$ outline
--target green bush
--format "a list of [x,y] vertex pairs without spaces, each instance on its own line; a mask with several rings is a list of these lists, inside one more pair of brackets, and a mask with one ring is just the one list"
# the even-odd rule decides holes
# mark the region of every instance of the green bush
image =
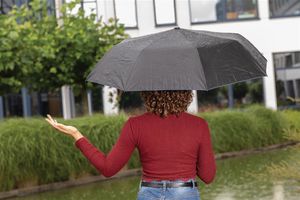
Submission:
[[[41,117],[33,117],[29,119],[19,118],[14,118],[4,119],[0,124],[0,191],[5,191],[20,187],[27,181],[31,181],[37,184],[44,184],[76,178],[87,173],[95,175],[99,173],[91,166],[84,156],[79,151],[75,150],[74,140],[60,133],[53,128]],[[242,109],[238,109],[199,113],[199,115],[207,120],[211,131],[213,144],[215,153],[234,151],[264,146],[282,142],[286,140],[283,136],[283,129],[291,127],[300,127],[299,119],[300,113],[292,111],[273,111],[260,106],[255,105]],[[106,116],[99,114],[89,117],[81,117],[65,121],[62,119],[56,118],[60,122],[77,127],[93,144],[107,154],[115,143],[119,135],[121,129],[128,116],[123,112],[117,116]],[[141,167],[139,160],[138,150],[136,149],[129,161],[128,168],[134,168]]]
[[[274,180],[279,179],[296,180],[300,181],[300,173],[299,169],[300,163],[299,157],[300,153],[300,146],[295,146],[292,150],[295,152],[287,157],[289,158],[284,160],[286,161],[282,161],[278,163],[271,163],[273,164],[267,166],[267,172],[266,176],[271,176]],[[300,117],[300,112],[288,109],[282,112],[285,116],[287,118],[289,127],[287,132],[285,133],[285,137],[289,139],[290,140],[300,142],[300,125],[299,121]]]
[[288,125],[290,129],[294,129],[299,132],[300,132],[300,112],[298,111],[293,110],[289,109],[285,110],[283,110],[282,113],[288,122]]
[[211,131],[212,139],[215,153],[219,153],[259,147],[270,145],[285,141],[283,134],[283,129],[287,128],[287,121],[281,113],[276,111],[271,110],[259,105],[253,105],[241,110],[237,109],[230,110],[230,109],[219,111],[207,113],[201,113],[198,115],[207,120]]
[[[42,184],[67,180],[71,177],[76,177],[83,173],[88,173],[97,174],[97,172],[87,161],[80,152],[75,150],[75,145],[72,139],[60,133],[46,123],[46,121],[42,118],[23,119],[14,118],[6,119],[0,123],[0,191],[10,190],[19,186],[18,185],[27,180],[36,180],[37,184]],[[118,137],[120,130],[127,117],[123,114],[116,116],[105,116],[97,114],[92,117],[85,117],[68,120],[66,124],[76,126],[96,147],[100,148],[103,152],[108,153]],[[57,118],[58,122],[63,120]]]

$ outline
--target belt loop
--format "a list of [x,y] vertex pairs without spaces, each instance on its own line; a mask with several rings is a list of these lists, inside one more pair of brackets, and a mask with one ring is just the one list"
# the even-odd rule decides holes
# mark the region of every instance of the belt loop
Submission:
[[193,179],[192,180],[192,186],[193,190],[195,187],[195,183]]

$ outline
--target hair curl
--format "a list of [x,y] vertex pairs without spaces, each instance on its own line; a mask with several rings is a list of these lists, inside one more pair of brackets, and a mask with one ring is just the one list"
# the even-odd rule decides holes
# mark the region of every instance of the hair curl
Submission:
[[141,97],[144,102],[144,105],[147,111],[155,114],[158,115],[163,118],[167,116],[169,114],[174,114],[177,116],[182,112],[186,111],[190,103],[192,102],[193,94],[192,90],[163,90],[159,91],[141,91],[140,94]]

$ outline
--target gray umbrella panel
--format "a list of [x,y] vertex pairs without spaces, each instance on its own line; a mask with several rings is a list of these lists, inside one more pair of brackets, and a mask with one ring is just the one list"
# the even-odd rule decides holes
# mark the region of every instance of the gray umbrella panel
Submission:
[[118,88],[122,90],[126,87],[126,83],[128,79],[130,73],[136,65],[136,60],[141,53],[143,49],[150,45],[154,41],[163,35],[154,34],[126,39],[111,48],[103,57],[97,64],[96,66],[88,76],[86,80],[104,85],[107,85]]
[[127,39],[111,48],[97,64],[93,70],[88,76],[87,80],[93,82],[104,85],[108,85],[126,91],[167,90],[207,90],[227,84],[248,80],[266,75],[265,70],[265,66],[267,61],[252,44],[240,35],[233,33],[220,33],[205,31],[194,31],[183,29],[173,29],[161,32],[139,37]]
[[229,41],[234,40],[238,41],[240,44],[244,46],[246,51],[250,51],[249,52],[258,63],[257,64],[258,66],[262,66],[262,69],[265,73],[266,69],[266,64],[267,60],[253,44],[246,38],[240,34],[238,33],[233,33],[219,32],[215,32],[200,30],[188,30],[189,32],[193,32],[197,34],[202,33],[200,34],[204,34],[223,39],[227,38]]
[[239,34],[235,33],[218,33],[206,31],[188,31],[182,32],[189,40],[196,41],[201,41],[196,45],[202,62],[206,76],[210,78],[207,82],[208,89],[219,87],[219,85],[226,85],[226,84],[239,82],[255,78],[267,75],[266,72],[266,65],[267,59],[245,38]]

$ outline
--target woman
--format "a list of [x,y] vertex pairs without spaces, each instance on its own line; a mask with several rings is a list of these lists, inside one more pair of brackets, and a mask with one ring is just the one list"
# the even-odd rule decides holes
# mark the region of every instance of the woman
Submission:
[[200,195],[197,186],[196,175],[207,184],[211,183],[215,177],[216,167],[213,150],[211,142],[209,126],[203,118],[185,112],[192,101],[193,95],[192,91],[180,90],[178,91],[144,91],[140,93],[147,111],[140,115],[130,117],[123,126],[119,137],[117,141],[110,152],[106,155],[91,144],[89,140],[85,137],[74,127],[61,124],[52,119],[50,115],[46,119],[54,128],[73,137],[75,141],[76,146],[96,169],[105,177],[110,177],[117,173],[127,162],[135,148],[138,148],[143,171],[139,187],[138,200],[158,199],[179,200],[200,200]]

